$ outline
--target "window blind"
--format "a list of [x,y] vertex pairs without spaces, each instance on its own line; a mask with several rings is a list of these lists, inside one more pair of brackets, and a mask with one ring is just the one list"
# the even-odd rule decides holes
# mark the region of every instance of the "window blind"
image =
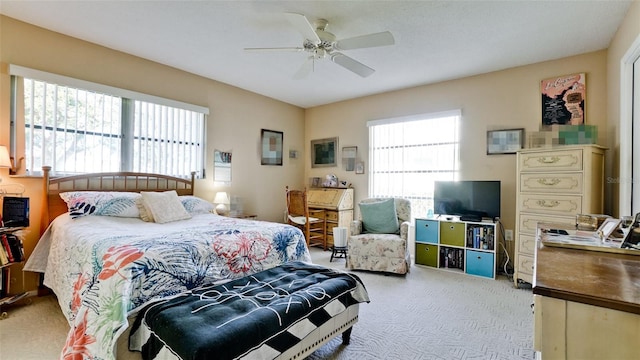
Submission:
[[369,197],[402,197],[412,201],[412,216],[426,216],[429,209],[433,209],[433,185],[435,180],[454,180],[458,178],[459,168],[459,133],[460,110],[399,118],[375,120],[367,123],[369,130]]
[[[26,166],[29,172],[38,172],[43,165],[50,165],[55,173],[77,173],[107,171],[134,171],[158,173],[189,178],[191,171],[196,171],[197,177],[204,176],[206,121],[208,109],[173,101],[20,67],[13,67],[15,74],[43,76],[46,80],[18,77],[19,81],[13,81],[12,97],[22,96],[21,101],[11,101],[16,104],[24,104],[24,119],[18,119],[12,111],[12,139],[18,139],[14,132],[24,130]],[[18,83],[22,85],[24,91],[18,92]],[[87,88],[70,86],[69,84],[81,85]],[[52,83],[53,80],[66,84]]]

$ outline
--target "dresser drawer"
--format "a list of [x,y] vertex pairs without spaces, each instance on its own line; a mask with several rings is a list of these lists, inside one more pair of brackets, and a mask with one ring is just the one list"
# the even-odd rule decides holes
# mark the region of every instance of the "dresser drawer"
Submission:
[[328,221],[337,221],[339,216],[338,215],[338,211],[332,211],[326,210],[325,213],[325,219]]
[[520,171],[524,172],[533,171],[578,171],[582,170],[582,158],[583,154],[582,149],[573,149],[571,150],[555,150],[547,152],[533,152],[520,154],[519,159],[519,163]]
[[536,238],[534,235],[518,234],[519,238],[518,239],[518,250],[519,254],[527,254],[533,256],[535,251],[536,243]]
[[568,193],[581,194],[583,191],[583,173],[522,173],[520,177],[520,191],[525,192],[563,193]]
[[521,274],[526,274],[530,276],[532,276],[534,272],[534,257],[532,256],[518,254],[518,265],[517,263],[518,274],[523,273]]
[[553,223],[566,224],[571,225],[575,225],[576,221],[575,217],[560,216],[556,216],[536,214],[526,213],[521,213],[519,219],[519,223],[518,234],[527,234],[536,235],[537,225],[538,222]]
[[520,194],[518,207],[521,212],[530,212],[550,214],[573,215],[580,213],[582,208],[582,197],[580,196],[543,195],[522,193]]

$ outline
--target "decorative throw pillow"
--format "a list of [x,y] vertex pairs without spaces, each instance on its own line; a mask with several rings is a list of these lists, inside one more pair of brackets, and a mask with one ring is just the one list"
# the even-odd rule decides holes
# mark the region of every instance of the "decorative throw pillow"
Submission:
[[136,205],[138,208],[140,214],[140,218],[144,221],[147,222],[154,222],[154,219],[151,213],[147,208],[144,203],[142,196],[140,198],[136,199]]
[[95,215],[123,217],[132,217],[136,218],[140,216],[139,210],[135,203],[136,199],[141,197],[140,194],[131,192],[113,192],[91,191],[77,191],[73,192],[66,192],[60,193],[60,197],[64,200],[67,205],[71,217],[75,219],[82,216]]
[[191,216],[183,206],[175,190],[163,192],[141,192],[144,205],[151,214],[156,223],[164,223],[192,218]]
[[363,223],[364,233],[391,234],[399,233],[399,224],[396,211],[394,198],[391,198],[375,202],[365,203],[359,203],[360,211]]
[[212,213],[215,208],[213,204],[207,201],[195,196],[185,195],[183,196],[179,196],[180,200],[182,204],[189,214],[194,215],[201,214]]

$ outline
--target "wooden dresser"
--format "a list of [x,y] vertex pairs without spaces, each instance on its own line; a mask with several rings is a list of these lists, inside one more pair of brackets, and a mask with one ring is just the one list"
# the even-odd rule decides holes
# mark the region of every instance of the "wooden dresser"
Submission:
[[308,204],[310,209],[321,209],[325,210],[325,214],[327,230],[327,245],[329,248],[333,246],[333,227],[344,227],[349,228],[350,224],[353,219],[353,209],[354,199],[353,188],[312,188],[308,190],[307,197]]
[[559,146],[551,148],[541,148],[523,149],[517,153],[517,171],[516,222],[514,256],[514,282],[517,287],[520,282],[532,283],[534,270],[534,257],[536,228],[538,221],[576,225],[576,214],[602,214],[604,199],[604,158],[605,148],[595,145],[582,145],[580,146]]
[[640,250],[627,250],[625,254],[542,246],[537,249],[535,276],[533,282],[534,304],[534,349],[541,354],[541,359],[640,359],[640,352],[638,341],[640,334]]

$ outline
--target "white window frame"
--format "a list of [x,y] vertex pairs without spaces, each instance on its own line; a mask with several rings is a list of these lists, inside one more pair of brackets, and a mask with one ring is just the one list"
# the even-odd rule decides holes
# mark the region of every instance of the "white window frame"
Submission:
[[[17,91],[15,77],[21,77],[58,85],[65,86],[122,98],[122,108],[129,106],[135,102],[141,102],[153,104],[158,106],[198,113],[202,114],[202,125],[196,130],[201,131],[200,150],[193,160],[198,168],[194,169],[188,169],[187,174],[194,170],[198,178],[204,178],[206,139],[206,125],[209,109],[205,107],[119,88],[91,82],[11,64],[9,68],[9,73],[12,77],[12,91]],[[131,144],[134,135],[132,131],[133,111],[130,116],[124,115],[121,121],[123,134],[127,137],[121,143],[122,152],[120,158],[120,171],[133,171],[133,148]],[[14,100],[11,105],[12,109],[11,114],[12,123],[11,140],[11,152],[14,157],[17,152],[17,146],[25,146],[19,143],[15,140],[21,138],[15,134],[25,127],[24,119],[18,121],[17,113],[22,113],[22,110],[17,110],[18,102]],[[29,174],[38,174],[41,169],[30,169]],[[157,172],[163,173],[167,170],[166,167]],[[170,170],[167,175],[177,175]],[[178,176],[190,176],[183,172]]]
[[[412,202],[412,217],[422,217],[426,216],[429,209],[433,210],[433,181],[438,180],[458,180],[459,176],[460,126],[462,119],[462,113],[460,109],[454,110],[392,118],[373,120],[366,122],[369,129],[369,163],[368,172],[369,176],[368,197],[400,197],[408,199]],[[416,145],[422,147],[432,147],[444,145],[453,145],[453,150],[451,168],[447,169],[444,173],[435,171],[427,168],[410,171],[406,173],[422,173],[427,177],[431,178],[431,187],[428,182],[423,185],[424,192],[419,194],[413,193],[406,193],[401,189],[393,189],[397,191],[381,193],[376,193],[376,146],[374,138],[374,128],[379,125],[398,124],[425,120],[430,121],[454,117],[452,140],[448,140],[444,142],[432,142]],[[399,144],[400,148],[404,145]]]

